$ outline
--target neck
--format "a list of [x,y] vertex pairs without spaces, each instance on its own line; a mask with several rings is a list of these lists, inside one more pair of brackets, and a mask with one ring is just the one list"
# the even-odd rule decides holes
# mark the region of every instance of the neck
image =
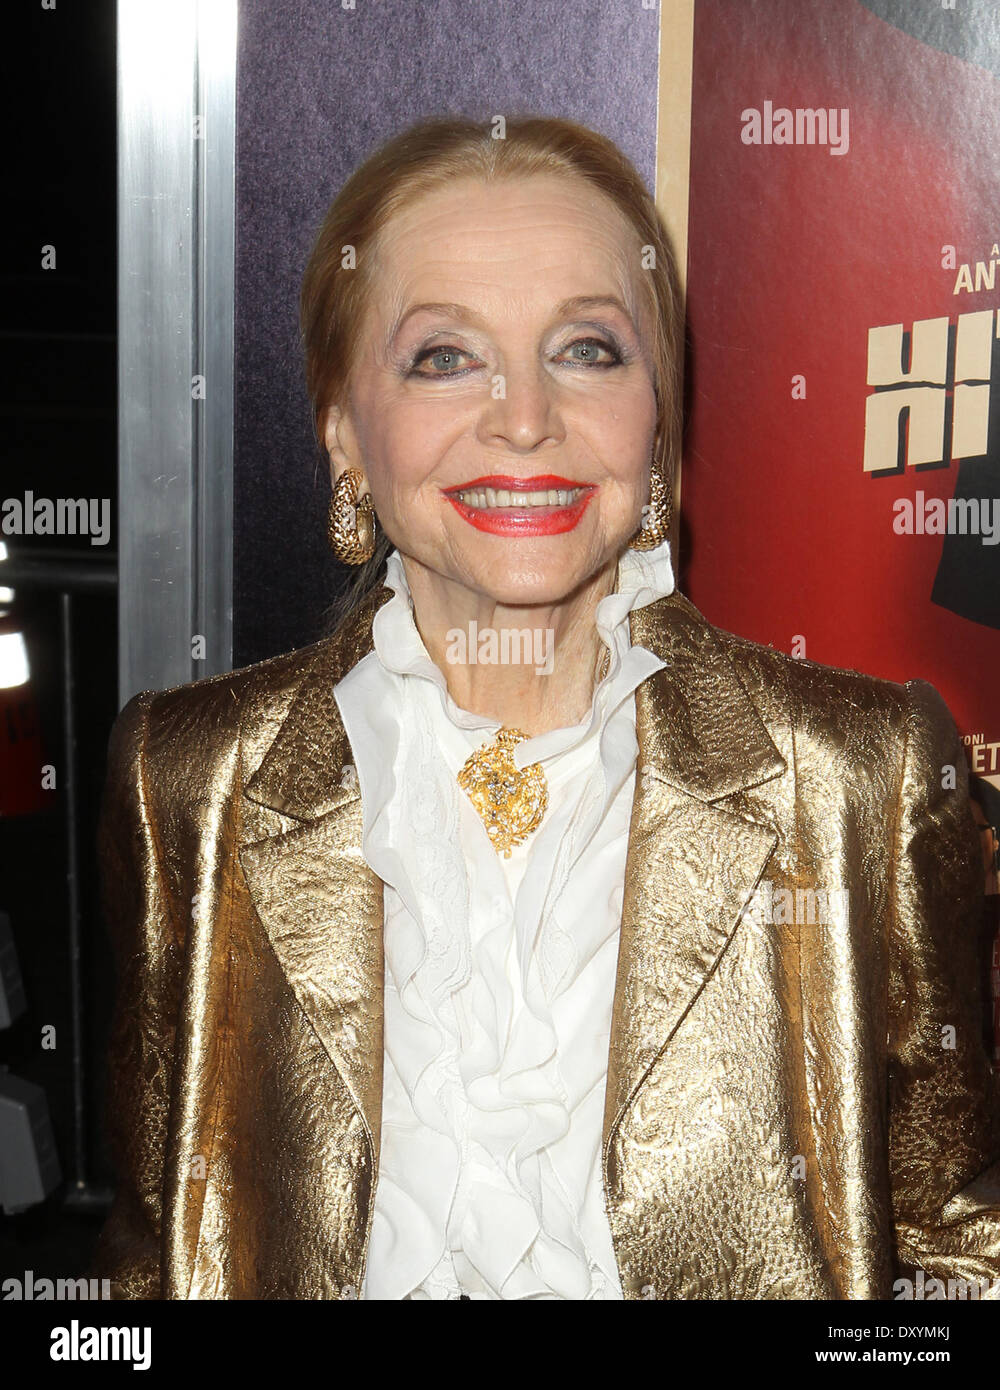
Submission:
[[596,632],[595,619],[597,604],[616,587],[617,563],[614,558],[564,600],[545,605],[506,605],[443,578],[402,556],[418,631],[430,656],[444,676],[450,696],[459,707],[518,729],[530,736],[580,723],[589,713],[597,680],[602,675],[606,649]]

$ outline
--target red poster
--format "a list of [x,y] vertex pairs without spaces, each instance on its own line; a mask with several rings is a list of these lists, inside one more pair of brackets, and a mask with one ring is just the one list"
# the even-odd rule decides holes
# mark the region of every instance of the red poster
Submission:
[[1000,11],[992,0],[965,0],[954,9],[933,0],[712,0],[695,6],[688,286],[690,414],[683,473],[685,587],[695,603],[718,625],[800,656],[897,680],[924,677],[942,692],[964,739],[985,823],[1000,821],[1000,73]]
[[[819,661],[896,679],[925,677],[940,689],[964,735],[977,741],[972,768],[1000,785],[1000,337],[1000,81],[984,67],[929,45],[849,0],[717,0],[696,6],[688,302],[694,353],[690,368],[691,416],[683,476],[689,592],[710,619],[781,648]],[[953,500],[979,501],[975,532],[971,506],[952,507],[953,535],[939,529]]]

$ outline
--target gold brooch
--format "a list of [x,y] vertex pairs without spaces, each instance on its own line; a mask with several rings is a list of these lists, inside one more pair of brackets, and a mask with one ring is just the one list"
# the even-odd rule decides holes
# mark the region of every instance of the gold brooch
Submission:
[[510,858],[511,848],[520,843],[537,828],[547,808],[548,794],[546,782],[540,764],[535,763],[519,770],[514,765],[511,750],[528,736],[517,729],[501,728],[496,735],[494,742],[479,749],[468,758],[458,774],[458,783],[469,797],[485,826],[496,851]]

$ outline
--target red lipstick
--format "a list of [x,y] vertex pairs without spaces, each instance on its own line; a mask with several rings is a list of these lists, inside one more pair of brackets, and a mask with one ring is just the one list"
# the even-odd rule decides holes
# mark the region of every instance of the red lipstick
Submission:
[[[507,475],[490,475],[475,479],[443,493],[464,519],[479,531],[508,536],[530,536],[558,534],[573,529],[578,523],[597,488],[593,485],[575,482],[557,475],[540,475],[524,478]],[[575,491],[578,495],[571,502],[564,504],[477,506],[458,495],[487,488],[517,493],[560,491]]]

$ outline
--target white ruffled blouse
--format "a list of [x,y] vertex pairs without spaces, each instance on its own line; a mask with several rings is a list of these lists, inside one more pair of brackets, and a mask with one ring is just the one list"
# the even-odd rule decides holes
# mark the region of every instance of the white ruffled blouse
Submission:
[[528,738],[513,751],[517,767],[541,762],[549,792],[549,806],[538,829],[506,859],[498,855],[456,776],[471,752],[492,741],[500,723],[457,707],[420,637],[399,552],[389,555],[386,583],[395,593],[373,619],[373,649],[334,690],[356,763],[363,806],[363,855],[384,883],[385,1039],[381,1153],[363,1297],[372,1299],[620,1299],[622,1295],[603,1197],[601,1146],[611,1018],[637,749],[634,690],[664,662],[630,641],[628,612],[673,591],[668,542],[649,552],[624,552],[616,590],[597,604],[596,627],[612,658],[584,722]]

